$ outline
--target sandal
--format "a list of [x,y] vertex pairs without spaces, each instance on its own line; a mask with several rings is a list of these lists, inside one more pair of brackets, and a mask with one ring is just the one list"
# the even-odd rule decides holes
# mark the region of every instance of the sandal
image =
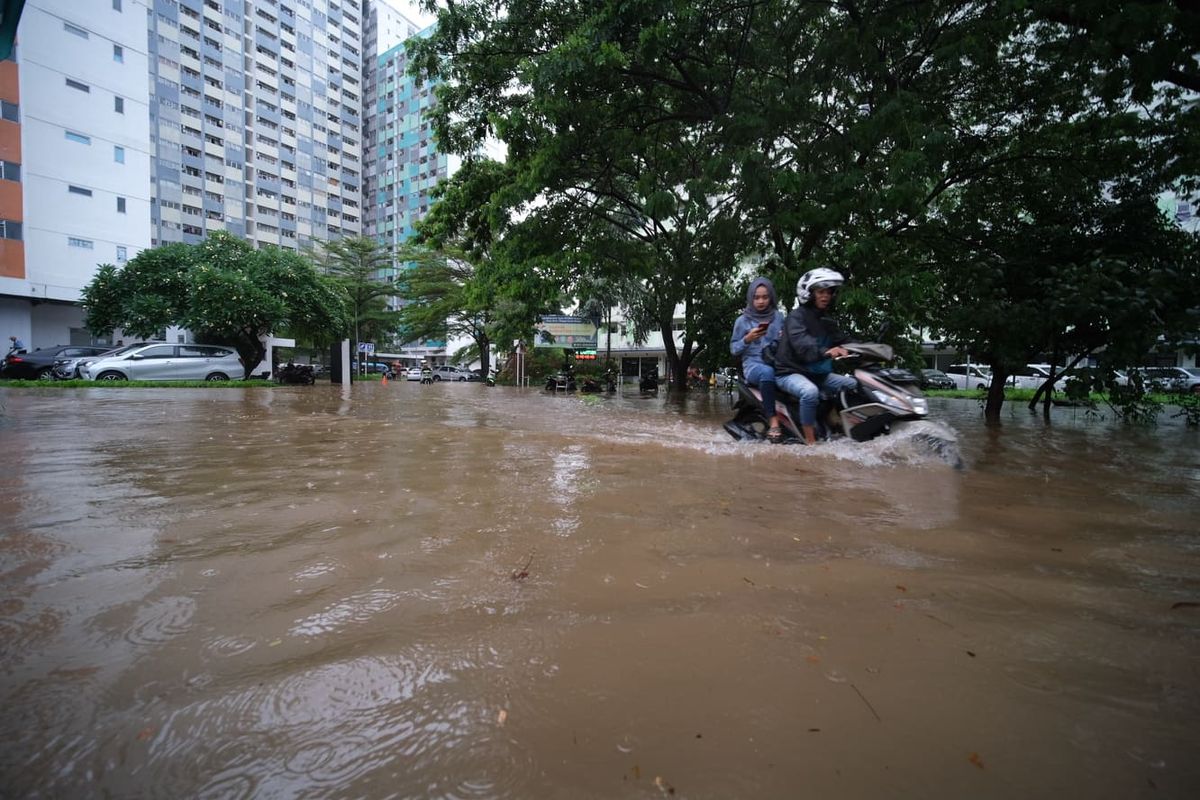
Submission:
[[779,425],[771,426],[766,435],[768,441],[773,444],[780,444],[783,440],[783,431]]

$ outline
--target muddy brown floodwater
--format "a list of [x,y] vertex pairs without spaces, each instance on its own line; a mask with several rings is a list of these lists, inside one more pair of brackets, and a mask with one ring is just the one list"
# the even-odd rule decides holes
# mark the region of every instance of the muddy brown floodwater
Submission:
[[955,470],[910,437],[808,448],[736,445],[720,430],[729,398],[568,397],[470,384],[397,383],[234,390],[0,390],[0,797],[493,797],[508,798],[969,797],[1200,797],[1200,555],[1198,434],[1167,418],[1157,430],[1135,430],[1061,411],[1051,429],[1012,407],[999,434],[986,431],[974,401],[933,401],[933,413],[957,433],[964,467]]

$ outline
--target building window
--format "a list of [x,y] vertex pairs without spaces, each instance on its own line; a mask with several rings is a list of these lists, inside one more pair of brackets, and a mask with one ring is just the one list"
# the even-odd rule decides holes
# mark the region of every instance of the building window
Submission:
[[19,122],[19,105],[6,101],[0,101],[0,117],[5,120],[13,122]]
[[86,84],[67,77],[65,81],[66,86],[81,91],[90,93],[90,87]]
[[91,140],[88,136],[67,130],[65,133],[65,138],[71,141],[90,146]]
[[82,196],[91,197],[93,194],[92,190],[82,187],[73,185],[69,185],[68,188],[69,193],[77,194]]
[[20,164],[6,161],[0,161],[0,179],[8,180],[16,182],[20,182]]
[[114,44],[113,47],[113,58],[114,62],[120,63],[124,63],[124,51],[122,46]]
[[4,220],[0,218],[0,238],[14,240],[22,240],[22,223],[18,221]]
[[126,198],[122,197],[116,197],[116,207],[118,213],[126,213]]
[[85,249],[94,249],[94,242],[91,240],[74,237],[68,237],[68,242],[69,246]]
[[120,146],[114,146],[114,161],[117,163],[125,163],[125,148]]
[[65,31],[85,39],[89,39],[89,35],[88,31],[80,27],[64,21],[63,26]]
[[126,262],[128,257],[127,256],[127,247],[119,245],[116,248],[116,260],[120,263]]
[[116,113],[124,114],[124,99],[119,96],[114,96],[114,109]]

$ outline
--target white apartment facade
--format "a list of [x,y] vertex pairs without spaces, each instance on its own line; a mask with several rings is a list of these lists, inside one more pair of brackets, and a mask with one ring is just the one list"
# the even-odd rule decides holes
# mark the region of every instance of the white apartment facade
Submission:
[[22,231],[23,265],[6,249],[0,274],[0,333],[18,335],[31,347],[90,342],[92,337],[83,327],[80,293],[101,263],[121,264],[150,244],[150,138],[147,75],[146,4],[141,0],[28,0],[20,20],[16,65],[19,77],[20,181],[23,210]]

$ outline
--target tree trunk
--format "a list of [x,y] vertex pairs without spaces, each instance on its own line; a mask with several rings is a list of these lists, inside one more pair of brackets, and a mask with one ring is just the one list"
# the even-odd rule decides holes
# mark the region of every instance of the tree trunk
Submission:
[[1004,402],[1004,389],[1009,376],[1004,370],[998,369],[992,365],[992,381],[988,388],[985,409],[985,423],[989,426],[999,426],[1001,409]]
[[487,335],[479,334],[474,337],[476,345],[480,352],[481,370],[481,378],[486,381],[490,372],[490,341]]
[[249,379],[255,367],[262,362],[266,354],[266,349],[258,336],[242,336],[234,346],[243,362],[243,379]]

